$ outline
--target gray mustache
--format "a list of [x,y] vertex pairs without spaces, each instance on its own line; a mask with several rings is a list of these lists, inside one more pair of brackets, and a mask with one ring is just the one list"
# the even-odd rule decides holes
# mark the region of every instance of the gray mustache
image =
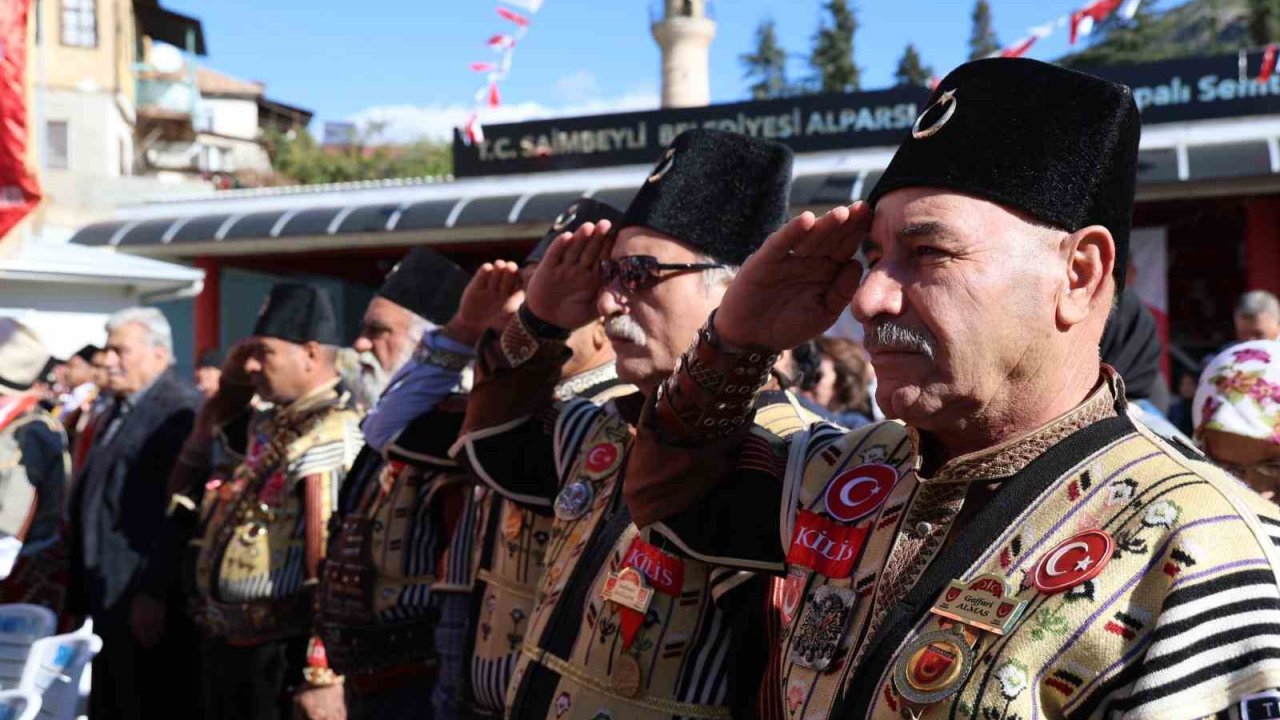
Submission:
[[864,345],[868,351],[879,350],[904,351],[915,352],[926,355],[930,360],[934,359],[936,350],[936,340],[928,330],[921,328],[915,328],[904,325],[892,320],[880,320],[873,323],[864,337]]
[[606,335],[611,338],[621,339],[642,347],[647,344],[647,334],[629,315],[618,315],[608,319],[605,326]]

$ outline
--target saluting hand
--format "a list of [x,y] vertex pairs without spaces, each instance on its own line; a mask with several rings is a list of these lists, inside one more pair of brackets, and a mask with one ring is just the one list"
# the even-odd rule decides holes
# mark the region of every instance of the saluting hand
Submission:
[[599,267],[601,261],[609,257],[613,246],[612,223],[606,219],[596,223],[586,222],[573,233],[563,233],[552,243],[528,285],[526,302],[531,312],[540,319],[566,330],[574,330],[590,323],[600,317],[595,304],[603,287]]
[[768,238],[759,250],[748,259],[730,285],[715,316],[715,328],[725,343],[739,348],[764,347],[777,351],[789,349],[826,331],[850,302],[864,270],[854,256],[869,233],[872,213],[868,205],[860,202],[847,207],[841,205],[820,218],[806,211]]
[[521,293],[521,283],[518,264],[509,261],[498,260],[481,266],[473,276],[465,289],[458,309],[444,329],[445,335],[458,342],[473,346],[478,341],[485,330],[490,327],[502,328],[519,304],[518,297]]

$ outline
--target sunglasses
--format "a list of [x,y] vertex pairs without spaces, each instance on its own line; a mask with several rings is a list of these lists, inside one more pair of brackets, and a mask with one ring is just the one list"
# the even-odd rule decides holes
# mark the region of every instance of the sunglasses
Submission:
[[[716,263],[660,263],[654,256],[636,255],[601,261],[600,268],[602,280],[606,286],[610,285],[616,280],[620,280],[622,287],[629,291],[634,292],[650,288],[662,281],[681,273],[704,270],[725,268],[727,265]],[[671,272],[675,274],[663,276],[661,272]]]

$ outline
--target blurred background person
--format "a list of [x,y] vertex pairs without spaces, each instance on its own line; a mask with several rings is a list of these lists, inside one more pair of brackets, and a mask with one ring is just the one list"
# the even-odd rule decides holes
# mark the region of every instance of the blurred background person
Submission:
[[63,366],[59,380],[62,386],[57,417],[65,424],[72,424],[92,403],[98,392],[98,388],[94,381],[93,355],[100,349],[90,343],[81,348],[67,360]]
[[135,307],[119,311],[108,319],[106,348],[107,388],[114,399],[95,424],[90,445],[77,474],[69,509],[71,568],[68,603],[76,613],[92,616],[95,631],[105,642],[95,662],[89,712],[93,719],[171,717],[175,708],[195,697],[198,675],[194,667],[194,630],[176,614],[171,614],[168,625],[137,615],[132,602],[151,555],[159,550],[168,497],[166,485],[177,456],[194,423],[201,396],[189,383],[179,380],[173,371],[172,332],[163,314],[154,308]]
[[1249,291],[1241,296],[1234,313],[1234,322],[1237,341],[1243,342],[1253,340],[1280,340],[1280,302],[1274,294],[1261,290]]
[[1198,387],[1198,372],[1182,372],[1179,376],[1174,399],[1168,414],[1169,421],[1185,435],[1191,437],[1194,433],[1193,407],[1195,395]]
[[206,400],[212,398],[218,391],[222,374],[222,367],[224,359],[222,351],[216,349],[209,349],[199,355],[194,372],[194,381],[197,388]]
[[1202,375],[1193,405],[1195,436],[1208,456],[1268,499],[1275,501],[1280,485],[1280,341],[1257,340],[1236,345],[1226,349],[1212,360]]
[[64,495],[70,470],[66,439],[59,422],[41,406],[33,389],[48,363],[49,353],[32,330],[9,317],[0,319],[0,579],[0,603],[24,602],[42,605],[60,614],[64,604],[66,575],[63,564],[54,559],[66,560],[59,542]]

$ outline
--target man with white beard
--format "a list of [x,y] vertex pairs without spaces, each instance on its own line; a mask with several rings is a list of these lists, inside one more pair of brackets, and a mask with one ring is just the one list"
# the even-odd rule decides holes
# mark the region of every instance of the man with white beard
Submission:
[[356,353],[354,369],[344,374],[357,405],[367,411],[373,408],[397,371],[409,361],[427,331],[448,321],[454,309],[447,303],[441,305],[438,298],[452,298],[455,303],[468,281],[467,275],[440,254],[420,246],[414,249],[389,272],[377,294],[370,302],[362,319],[361,330],[352,347]]

